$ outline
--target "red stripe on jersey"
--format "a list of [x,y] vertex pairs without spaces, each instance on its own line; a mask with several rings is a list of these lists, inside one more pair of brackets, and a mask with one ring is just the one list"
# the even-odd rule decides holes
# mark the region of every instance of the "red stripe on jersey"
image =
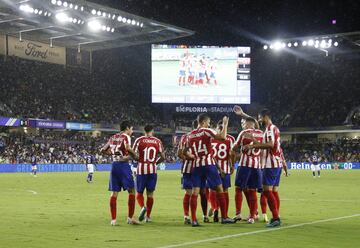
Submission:
[[261,151],[260,149],[256,149],[244,150],[244,146],[246,145],[253,144],[252,140],[245,137],[245,134],[252,135],[257,141],[261,143],[263,139],[263,134],[261,130],[253,129],[248,129],[241,131],[235,143],[235,145],[240,147],[240,159],[239,166],[244,166],[252,168],[260,168],[261,166]]
[[211,143],[211,139],[216,135],[215,131],[209,128],[199,128],[194,130],[187,135],[187,146],[195,157],[195,164],[192,165],[195,167],[206,166],[215,164],[215,161],[213,157],[213,151]]
[[268,126],[267,125],[264,135],[263,143],[267,143],[271,141],[275,144],[274,145],[272,149],[267,149],[266,152],[266,156],[264,160],[264,168],[277,168],[281,167],[281,157],[280,136],[280,132],[278,128],[274,125],[272,124]]
[[214,153],[214,158],[219,167],[227,174],[230,174],[230,163],[231,157],[230,155],[231,149],[235,142],[235,138],[231,135],[227,135],[226,140],[218,140],[212,139],[212,145]]
[[156,161],[158,157],[159,154],[163,152],[163,148],[162,143],[158,138],[151,136],[142,136],[137,139],[136,140],[134,144],[133,149],[135,153],[138,153],[139,159],[138,167],[137,171],[139,175],[148,174],[152,174],[156,173]]

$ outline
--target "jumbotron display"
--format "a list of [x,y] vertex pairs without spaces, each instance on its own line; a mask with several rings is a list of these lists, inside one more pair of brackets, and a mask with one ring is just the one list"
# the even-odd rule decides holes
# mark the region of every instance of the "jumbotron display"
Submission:
[[250,74],[250,47],[230,47],[198,46],[194,47],[173,45],[152,45],[152,103],[182,103],[215,104],[250,104],[251,87]]

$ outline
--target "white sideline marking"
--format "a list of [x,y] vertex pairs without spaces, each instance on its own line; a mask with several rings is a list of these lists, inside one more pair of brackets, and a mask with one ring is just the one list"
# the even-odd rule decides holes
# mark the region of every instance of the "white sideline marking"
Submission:
[[27,190],[27,192],[29,192],[35,195],[38,194],[36,191],[31,190]]
[[270,228],[256,231],[241,233],[229,235],[218,237],[207,239],[181,243],[177,244],[164,246],[158,248],[170,248],[187,246],[202,243],[221,240],[232,238],[236,237],[245,236],[262,233],[277,231],[294,228],[321,223],[334,221],[339,220],[347,219],[360,216],[360,214],[353,214],[355,215],[345,216],[321,220],[303,223],[296,224],[282,227],[274,228]]
[[349,200],[343,199],[345,200],[337,199],[332,199],[328,200],[324,199],[323,200],[309,199],[293,199],[283,198],[280,200],[285,201],[310,201],[314,202],[312,201],[323,202],[344,202],[355,203],[360,201],[357,200]]

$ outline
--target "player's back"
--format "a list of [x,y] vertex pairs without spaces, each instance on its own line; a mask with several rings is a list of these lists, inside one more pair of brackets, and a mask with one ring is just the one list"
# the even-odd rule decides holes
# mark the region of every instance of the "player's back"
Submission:
[[148,174],[155,173],[156,171],[156,161],[158,157],[159,153],[163,152],[162,142],[157,138],[152,136],[140,136],[134,143],[134,151],[136,154],[137,152],[139,157],[138,162],[138,169],[137,167],[138,174]]
[[[245,166],[255,168],[260,168],[261,166],[261,149],[250,149],[244,150],[246,149],[241,148],[240,153],[240,158],[239,165],[241,166]],[[241,147],[248,145],[253,144],[253,140],[245,136],[247,136],[247,135],[251,136],[255,138],[257,142],[262,143],[263,139],[263,133],[261,130],[257,129],[246,129],[241,132],[240,133],[236,141],[236,144]]]
[[263,143],[267,143],[271,141],[273,142],[273,148],[269,149],[266,149],[264,153],[264,162],[265,168],[276,168],[281,167],[281,157],[280,136],[280,132],[278,128],[273,124],[267,126],[264,135]]
[[226,140],[222,140],[212,139],[211,143],[214,151],[214,158],[218,165],[222,168],[225,173],[229,173],[231,171],[228,171],[229,167],[228,168],[230,157],[230,152],[233,145],[235,141],[234,137],[228,134],[226,138]]
[[113,161],[124,161],[128,159],[126,158],[129,154],[129,153],[126,147],[131,145],[131,140],[130,136],[124,133],[119,133],[114,135],[109,139],[108,143],[110,147],[111,153],[113,157]]
[[191,152],[195,157],[195,167],[210,165],[215,163],[213,157],[214,151],[213,151],[211,142],[212,138],[216,135],[215,131],[209,128],[198,128],[189,133],[187,145],[191,151]]
[[[194,159],[186,158],[184,158],[182,162],[183,162],[182,165],[181,172],[184,173],[191,173],[191,170],[193,165]],[[185,148],[186,148],[188,139],[188,134],[184,134],[183,136],[182,134],[179,144],[179,148],[177,149],[181,150],[182,153]]]

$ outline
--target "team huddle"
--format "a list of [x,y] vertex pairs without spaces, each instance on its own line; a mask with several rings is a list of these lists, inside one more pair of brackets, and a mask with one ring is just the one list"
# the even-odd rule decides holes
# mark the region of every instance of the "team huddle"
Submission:
[[[198,198],[200,194],[203,222],[209,222],[212,216],[214,222],[220,222],[224,224],[232,224],[244,219],[241,213],[243,193],[247,201],[250,213],[246,221],[252,225],[258,217],[258,205],[257,192],[261,193],[260,202],[264,220],[267,221],[266,210],[268,204],[273,216],[266,226],[271,227],[281,226],[279,211],[280,203],[278,189],[283,167],[287,175],[286,164],[280,145],[280,133],[277,127],[272,124],[269,111],[265,110],[260,113],[258,120],[245,114],[239,106],[234,106],[234,112],[242,118],[242,130],[236,139],[227,133],[229,118],[225,117],[217,123],[216,131],[210,128],[210,116],[201,113],[193,123],[193,130],[181,137],[177,155],[182,159],[182,186],[185,191],[183,200],[184,224],[190,224],[194,227],[200,226],[196,213],[197,209]],[[121,125],[121,133],[113,135],[101,151],[114,157],[110,176],[109,189],[112,193],[110,199],[111,225],[116,225],[116,207],[118,191],[125,190],[129,191],[128,202],[128,224],[138,224],[139,221],[151,222],[151,212],[154,201],[154,193],[157,181],[156,165],[164,161],[164,151],[161,141],[154,137],[153,127],[145,126],[145,135],[137,139],[132,147],[130,137],[133,131],[131,124],[125,120]],[[231,186],[231,178],[236,160],[239,163],[235,179],[235,201],[236,211],[234,219],[228,216],[229,202],[229,196],[228,191]],[[136,188],[129,160],[135,160],[138,164],[136,171]],[[135,203],[135,198],[141,208],[138,220],[134,219]],[[263,133],[259,128],[259,123],[266,127]],[[143,194],[146,189],[147,196],[145,205]],[[210,207],[208,211],[208,203],[210,203]]]
[[184,86],[188,84],[191,85],[207,85],[212,84],[217,85],[216,73],[217,67],[217,59],[215,58],[206,57],[204,54],[198,55],[190,53],[185,53],[179,62],[179,75],[178,82],[179,86],[183,85]]

